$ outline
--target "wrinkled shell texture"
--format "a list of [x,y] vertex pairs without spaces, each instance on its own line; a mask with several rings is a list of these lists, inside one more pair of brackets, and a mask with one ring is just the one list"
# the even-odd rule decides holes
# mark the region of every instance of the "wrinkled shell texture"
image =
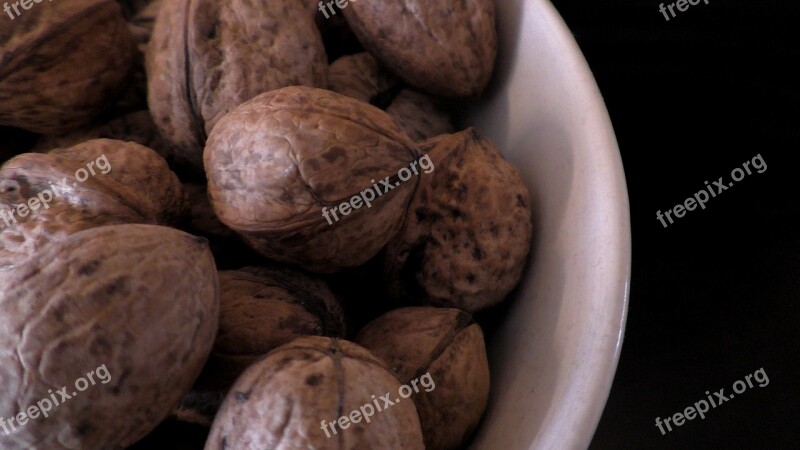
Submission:
[[253,0],[234,0],[223,2],[212,0],[163,0],[147,52],[148,100],[154,119],[165,138],[180,148],[180,157],[201,166],[205,139],[220,118],[243,102],[261,93],[286,86],[306,85],[323,87],[327,85],[327,59],[320,35],[306,7],[296,0],[281,0],[268,2]]
[[212,353],[206,368],[207,375],[206,380],[214,388],[228,388],[247,366],[270,351],[299,337],[313,335],[344,337],[344,317],[342,309],[324,281],[285,268],[249,267],[234,271],[223,271],[219,273],[221,294],[219,330]]
[[404,228],[387,246],[385,268],[390,295],[396,298],[417,301],[433,305],[459,308],[472,312],[500,303],[520,281],[529,251],[532,233],[530,195],[518,172],[489,141],[470,129],[456,134],[439,137],[421,145],[421,151],[427,151],[435,165],[435,171],[423,177],[408,210]]
[[14,126],[39,133],[52,134],[63,133],[88,123],[100,112],[109,105],[125,86],[134,59],[134,43],[118,5],[110,0],[49,1],[46,5],[37,5],[0,28],[0,125]]
[[96,383],[51,410],[48,417],[31,420],[11,434],[0,433],[0,446],[4,449],[108,449],[123,448],[141,438],[167,416],[198,375],[212,346],[218,319],[218,291],[215,264],[204,240],[170,228],[147,225],[120,225],[85,230],[47,248],[14,269],[0,272],[0,360],[0,417],[11,417],[63,386],[69,395],[76,390],[75,380],[105,363],[111,380],[104,384],[95,376]]
[[[128,223],[175,224],[187,211],[188,207],[181,185],[164,160],[152,150],[135,143],[102,139],[85,142],[73,147],[55,150],[49,154],[31,153],[16,156],[0,167],[0,208],[6,215],[19,204],[29,204],[30,198],[46,198],[49,191],[53,200],[46,209],[42,205],[24,217],[14,216],[15,221],[0,221],[0,268],[29,257],[48,244],[81,230],[104,225]],[[112,169],[105,174],[97,165],[93,166],[96,173],[80,183],[76,178],[76,171],[82,168],[88,172],[87,165],[104,154]]]
[[[269,258],[297,265],[314,272],[332,272],[363,264],[377,253],[399,229],[407,206],[419,177],[400,183],[396,177],[398,169],[409,166],[417,157],[416,147],[385,113],[365,103],[325,90],[297,86],[265,93],[242,105],[221,120],[210,136],[204,157],[210,197],[215,210],[223,223],[237,231],[258,251]],[[370,209],[364,206],[330,223],[322,216],[322,208],[332,209],[386,177],[395,188],[384,194],[376,196]]]
[[344,10],[345,16],[353,31],[367,49],[407,83],[436,95],[453,96],[472,96],[481,94],[491,77],[497,52],[497,40],[493,0],[474,0],[433,2],[421,0],[367,1],[350,2]]
[[455,131],[449,112],[441,106],[435,98],[415,90],[403,88],[402,82],[367,52],[338,58],[331,66],[329,80],[330,89],[335,92],[372,104],[385,110],[390,117],[401,127],[412,140],[419,141]]
[[487,404],[490,386],[489,369],[483,334],[479,326],[473,322],[470,314],[459,310],[427,307],[411,307],[392,311],[371,322],[360,331],[356,341],[386,363],[405,385],[428,372],[436,387],[428,392],[423,388],[412,397],[417,406],[425,440],[426,450],[446,450],[457,449],[467,440],[478,424]]
[[346,341],[319,337],[309,337],[296,340],[275,350],[266,358],[250,367],[237,381],[226,398],[214,422],[205,450],[258,450],[269,449],[284,450],[305,448],[324,449],[424,449],[418,416],[413,402],[405,399],[373,415],[370,422],[351,423],[347,429],[336,428],[337,433],[328,438],[321,428],[321,420],[332,421],[373,401],[371,397],[390,393],[394,400],[401,385],[382,363],[362,347]]

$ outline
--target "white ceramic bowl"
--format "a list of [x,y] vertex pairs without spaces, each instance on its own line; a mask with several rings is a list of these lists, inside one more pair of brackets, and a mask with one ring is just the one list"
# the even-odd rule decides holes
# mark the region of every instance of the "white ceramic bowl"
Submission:
[[496,0],[500,41],[500,54],[495,78],[485,98],[467,110],[463,119],[495,142],[507,158],[520,169],[532,194],[534,213],[534,245],[527,273],[491,343],[492,392],[487,413],[470,448],[476,449],[580,449],[588,447],[608,396],[619,357],[626,316],[631,249],[628,200],[624,174],[613,130],[596,83],[574,39],[554,8],[547,0]]

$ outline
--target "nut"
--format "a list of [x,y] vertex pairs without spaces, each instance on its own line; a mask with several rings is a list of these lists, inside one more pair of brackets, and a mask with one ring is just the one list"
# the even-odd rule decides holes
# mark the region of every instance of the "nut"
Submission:
[[435,98],[412,89],[403,89],[393,100],[386,111],[412,140],[419,141],[454,132],[455,128],[449,113]]
[[334,337],[344,337],[345,325],[342,309],[325,282],[296,271],[275,267],[248,267],[238,270],[220,272],[220,324],[213,350],[205,367],[193,390],[183,400],[177,414],[179,419],[188,422],[210,425],[225,394],[245,369],[274,349],[302,336],[319,335]]
[[520,281],[529,251],[532,233],[530,195],[518,172],[489,141],[470,129],[459,133],[432,139],[420,145],[435,163],[436,171],[422,178],[409,208],[403,230],[386,246],[385,271],[391,297],[412,300],[432,305],[458,308],[473,312],[500,303]]
[[146,56],[146,63],[149,87],[148,98],[153,118],[164,136],[178,148],[179,158],[191,161],[198,167],[202,165],[203,149],[207,136],[221,117],[243,102],[263,92],[291,85],[327,86],[327,60],[321,38],[308,9],[297,0],[276,0],[266,6],[262,3],[237,0],[222,2],[211,0],[164,0],[158,15]]
[[480,326],[473,322],[470,314],[459,310],[427,307],[417,307],[394,310],[372,321],[359,332],[356,341],[386,363],[397,376],[401,383],[408,384],[427,373],[435,383],[432,389],[421,389],[412,397],[419,413],[426,450],[447,450],[460,448],[478,425],[487,404],[490,385],[489,370],[483,335]]
[[[0,211],[5,216],[0,223],[0,268],[32,255],[48,243],[59,240],[77,231],[96,226],[125,223],[175,224],[186,214],[187,206],[180,183],[162,158],[150,149],[134,143],[102,139],[88,141],[68,149],[58,149],[48,154],[30,153],[16,156],[0,167]],[[14,217],[8,211],[19,210],[18,205],[31,205],[23,217]],[[86,168],[88,162],[105,161],[92,168],[96,173],[90,176]],[[76,178],[76,170],[85,170],[87,178],[81,182]],[[31,204],[31,199],[36,199],[38,207]],[[49,196],[50,201],[45,208],[45,199]]]
[[325,90],[297,86],[265,93],[242,105],[220,121],[211,134],[204,156],[210,197],[214,208],[221,221],[239,233],[260,253],[275,260],[297,265],[314,272],[333,272],[362,264],[374,256],[398,230],[418,177],[403,183],[392,183],[392,190],[374,198],[370,205],[337,217],[338,222],[323,217],[323,207],[328,211],[383,180],[394,180],[399,170],[417,158],[416,147],[385,113],[365,103]]
[[124,87],[134,59],[134,43],[118,5],[113,0],[76,0],[54,2],[34,7],[15,18],[13,24],[4,24],[0,31],[0,124],[17,127],[39,133],[50,134],[63,133],[88,123],[107,106]]
[[385,107],[389,102],[381,101],[379,97],[397,88],[402,83],[399,79],[385,68],[380,62],[367,52],[362,52],[357,54],[341,57],[331,64],[329,75],[329,85],[331,90],[346,96],[380,107]]
[[12,417],[65,385],[70,393],[76,379],[104,363],[112,378],[107,384],[97,383],[50,410],[49,417],[30,421],[10,434],[0,433],[0,447],[7,449],[35,448],[58,449],[93,448],[124,448],[143,437],[168,415],[199,374],[213,343],[218,318],[218,286],[214,262],[204,240],[170,228],[148,225],[120,225],[94,228],[76,233],[44,249],[13,269],[0,272],[0,350],[3,360],[0,371],[0,417]]
[[358,345],[342,340],[319,337],[309,337],[298,339],[271,352],[268,357],[253,365],[239,378],[225,399],[212,427],[205,450],[259,450],[277,448],[424,449],[418,416],[412,401],[401,401],[381,411],[376,411],[368,423],[363,420],[349,424],[345,430],[336,426],[335,433],[328,431],[328,438],[320,425],[322,420],[333,421],[374,401],[371,397],[390,393],[395,396],[401,385],[378,359]]
[[497,51],[497,41],[493,0],[445,1],[402,0],[393,2],[363,1],[351,3],[343,10],[348,23],[365,48],[407,83],[436,95],[449,96],[471,96],[481,94],[491,78]]
[[249,267],[233,271],[223,271],[219,273],[221,294],[220,301],[220,320],[219,329],[212,353],[206,368],[205,387],[215,389],[228,389],[239,375],[251,364],[272,350],[297,338],[310,335],[320,335],[332,337],[343,337],[345,329],[342,309],[324,281],[316,279],[296,271],[274,267]]
[[403,83],[386,69],[369,53],[365,52],[340,58],[331,65],[329,80],[330,90],[371,104],[382,109],[415,141],[423,140],[455,131],[450,115],[434,98],[414,90],[404,88]]

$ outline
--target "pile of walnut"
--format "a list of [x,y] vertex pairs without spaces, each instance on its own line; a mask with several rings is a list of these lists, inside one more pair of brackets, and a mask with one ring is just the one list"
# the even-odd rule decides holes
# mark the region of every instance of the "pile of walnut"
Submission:
[[[489,402],[489,369],[483,333],[471,314],[501,303],[521,280],[532,239],[530,196],[517,170],[474,128],[456,132],[447,104],[454,98],[478,98],[491,79],[497,48],[493,0],[367,0],[319,3],[315,0],[63,0],[37,3],[0,27],[0,308],[0,449],[190,448],[252,450],[300,448],[453,449],[463,446],[477,427]],[[76,380],[104,364],[111,380],[75,390]],[[45,411],[43,401],[62,391],[71,395]],[[110,170],[87,173],[87,163],[102,161]],[[335,222],[322,213],[339,208]],[[364,191],[373,189],[368,207]]]

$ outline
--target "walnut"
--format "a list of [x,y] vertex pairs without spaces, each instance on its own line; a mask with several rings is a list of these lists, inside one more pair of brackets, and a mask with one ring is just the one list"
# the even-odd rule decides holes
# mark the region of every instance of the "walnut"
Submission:
[[134,59],[134,44],[118,5],[110,0],[76,0],[51,2],[36,5],[0,27],[0,125],[14,126],[39,133],[52,134],[63,133],[88,123],[113,101],[115,97],[125,86]]
[[[45,449],[124,448],[142,438],[163,420],[196,379],[212,347],[218,320],[218,285],[214,263],[204,240],[170,228],[150,225],[117,225],[84,230],[51,245],[11,269],[0,271],[0,352],[3,362],[0,368],[0,417],[11,418],[25,411],[33,418],[10,434],[0,433],[0,446],[4,449],[40,448]],[[63,386],[69,398],[51,406],[47,417],[29,409]],[[109,375],[81,390],[76,380],[103,364]]]
[[71,234],[90,227],[126,223],[177,224],[186,213],[188,207],[179,181],[163,159],[150,149],[134,143],[103,139],[87,141],[74,147],[53,150],[50,154],[30,153],[16,156],[0,167],[0,268],[32,255],[49,243],[60,240]]
[[[343,337],[345,330],[343,310],[325,282],[296,271],[277,267],[249,267],[237,270],[220,272],[220,320],[218,333],[212,352],[201,376],[195,385],[195,390],[184,399],[184,404],[177,415],[184,420],[210,424],[215,412],[214,401],[218,404],[239,375],[249,366],[272,350],[297,338],[312,335]],[[215,391],[221,391],[220,395],[215,395]]]
[[[419,414],[427,450],[447,450],[460,448],[478,425],[487,404],[490,385],[488,361],[482,332],[469,313],[460,310],[426,307],[411,307],[392,311],[372,321],[359,332],[356,341],[386,363],[404,384],[415,383],[418,379],[428,385],[412,396]],[[430,379],[420,378],[424,375]]]
[[331,65],[329,79],[330,89],[341,94],[369,103],[384,110],[413,140],[418,141],[455,131],[450,115],[435,98],[404,86],[401,80],[392,74],[369,53],[365,52],[340,58]]
[[390,294],[395,298],[418,301],[429,305],[454,307],[473,312],[501,302],[520,281],[529,251],[532,233],[530,195],[518,172],[489,141],[470,129],[456,134],[442,136],[420,144],[422,152],[428,152],[436,170],[422,178],[409,208],[403,230],[386,246],[385,271]]
[[[205,450],[258,450],[279,448],[420,449],[424,449],[418,416],[413,402],[405,399],[396,402],[400,384],[378,359],[358,345],[342,340],[320,337],[299,338],[271,352],[266,358],[251,366],[237,381],[225,399],[212,427]],[[387,399],[394,404],[388,406],[378,397],[388,395]]]
[[[402,183],[396,179],[399,171],[417,159],[416,147],[385,113],[365,103],[325,90],[297,86],[265,93],[242,105],[221,120],[211,134],[204,155],[210,195],[214,209],[222,222],[239,233],[260,253],[275,260],[297,265],[314,272],[333,272],[362,264],[374,256],[399,229],[407,205],[419,177],[415,176]],[[372,200],[355,197],[367,190],[372,194]],[[345,202],[359,205],[344,208]]]
[[367,50],[408,83],[436,95],[449,96],[472,96],[480,94],[487,85],[491,77],[497,52],[497,36],[495,26],[494,0],[445,1],[402,0],[391,2],[361,1],[349,3],[343,11],[351,28]]
[[386,109],[387,114],[415,141],[420,141],[456,131],[449,113],[437,99],[413,89],[402,89]]
[[321,38],[307,7],[296,0],[277,0],[268,4],[238,0],[223,2],[212,0],[163,0],[146,55],[149,105],[155,121],[165,138],[176,146],[180,158],[189,160],[199,167],[202,163],[203,148],[206,138],[220,118],[243,102],[262,92],[293,85],[327,86],[327,60]]

